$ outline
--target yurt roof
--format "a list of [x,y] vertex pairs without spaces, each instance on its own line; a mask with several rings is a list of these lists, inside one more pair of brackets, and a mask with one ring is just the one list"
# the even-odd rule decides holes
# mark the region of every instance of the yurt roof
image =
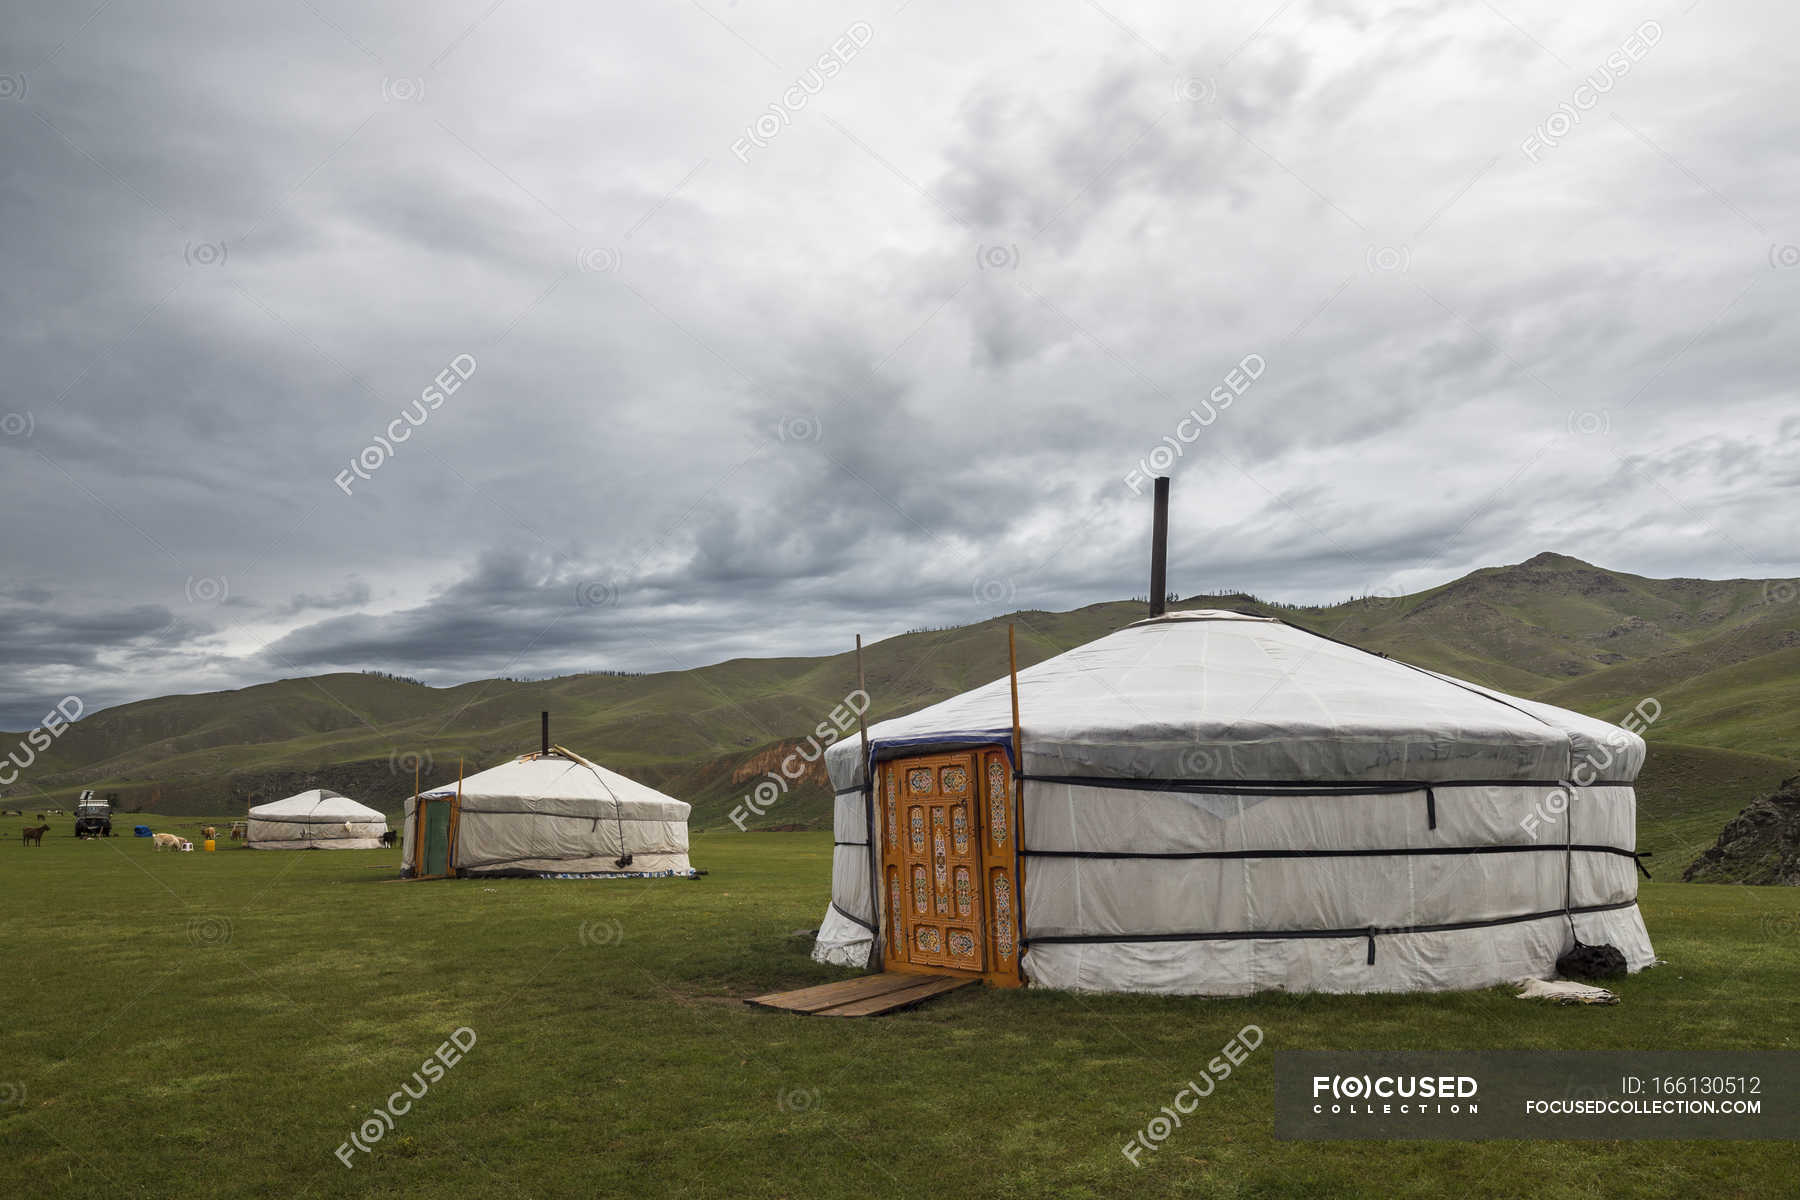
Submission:
[[[685,822],[691,810],[690,805],[560,747],[553,747],[547,755],[535,752],[466,777],[462,782],[460,807],[467,812],[502,812],[583,817],[623,815],[626,819],[658,819]],[[458,785],[450,783],[421,794],[436,798],[457,795]]]
[[[1179,612],[1141,622],[1018,672],[1025,772],[1033,775],[1283,782],[1477,781],[1564,780],[1583,758],[1600,765],[1599,779],[1629,782],[1643,763],[1643,741],[1624,729],[1559,707],[1517,698],[1349,646],[1271,618],[1213,610]],[[1005,678],[869,729],[871,751],[877,759],[983,742],[1010,743],[1012,720],[1009,680]],[[826,756],[834,787],[841,791],[861,785],[859,742],[853,735],[831,747]]]
[[290,797],[251,808],[248,815],[256,818],[294,820],[311,819],[328,822],[355,821],[386,821],[383,813],[328,789],[312,789]]

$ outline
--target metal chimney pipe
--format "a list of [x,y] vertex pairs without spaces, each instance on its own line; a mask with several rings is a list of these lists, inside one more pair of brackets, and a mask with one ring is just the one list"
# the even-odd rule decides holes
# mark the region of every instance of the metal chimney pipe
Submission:
[[1151,554],[1149,617],[1156,618],[1166,614],[1166,558],[1168,525],[1169,477],[1161,476],[1154,480],[1154,509]]
[[546,711],[541,711],[541,753],[547,756],[550,751],[550,736],[549,729],[550,713]]

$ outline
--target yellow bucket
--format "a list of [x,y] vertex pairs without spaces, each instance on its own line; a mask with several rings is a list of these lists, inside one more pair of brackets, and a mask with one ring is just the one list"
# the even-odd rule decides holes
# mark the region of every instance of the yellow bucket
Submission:
[[204,840],[203,847],[205,852],[215,852],[215,839],[208,838]]

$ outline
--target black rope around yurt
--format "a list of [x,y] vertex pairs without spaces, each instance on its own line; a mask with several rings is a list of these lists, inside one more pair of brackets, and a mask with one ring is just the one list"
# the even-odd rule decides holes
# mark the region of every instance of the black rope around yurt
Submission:
[[1469,921],[1397,926],[1374,926],[1328,929],[1272,930],[1102,934],[1042,934],[1026,939],[1026,944],[1120,944],[1166,942],[1365,938],[1372,940],[1377,936],[1422,933],[1449,932],[1524,923],[1563,916],[1565,911],[1580,914],[1614,911],[1632,907],[1638,903],[1636,897],[1623,901]]

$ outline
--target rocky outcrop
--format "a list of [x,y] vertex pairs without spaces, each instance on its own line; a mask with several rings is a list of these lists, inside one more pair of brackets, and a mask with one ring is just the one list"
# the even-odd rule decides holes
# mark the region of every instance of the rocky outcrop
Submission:
[[1772,795],[1755,801],[1724,827],[1717,843],[1694,861],[1682,875],[1685,881],[1800,886],[1800,775],[1787,778]]
[[[828,779],[823,756],[816,741],[801,743],[785,741],[757,753],[742,761],[732,772],[731,781],[735,784],[752,781],[773,773],[782,773],[784,764],[794,786],[808,784],[818,787],[828,787]],[[806,755],[813,755],[813,762],[805,762]]]

